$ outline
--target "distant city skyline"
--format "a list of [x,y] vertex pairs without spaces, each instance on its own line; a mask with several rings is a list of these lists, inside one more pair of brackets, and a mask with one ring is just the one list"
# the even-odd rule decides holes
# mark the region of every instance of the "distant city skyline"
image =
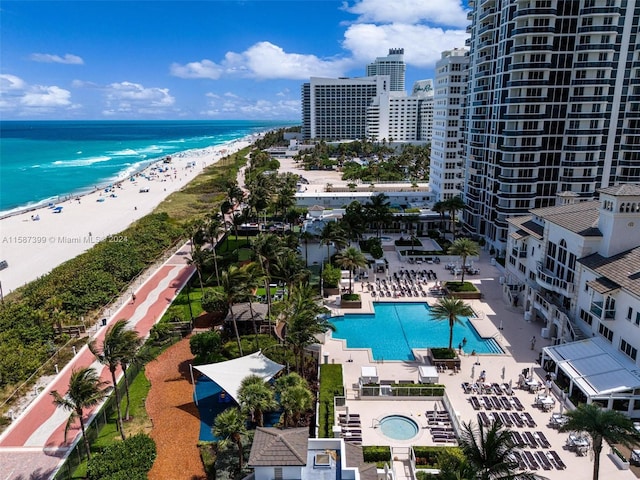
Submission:
[[295,1],[115,1],[8,1],[0,6],[0,115],[4,120],[37,119],[300,119],[300,87],[312,76],[329,77],[364,76],[367,64],[388,53],[389,48],[404,48],[407,67],[405,88],[410,89],[415,80],[433,78],[435,64],[443,50],[465,46],[468,3],[461,0],[419,1],[415,0]]

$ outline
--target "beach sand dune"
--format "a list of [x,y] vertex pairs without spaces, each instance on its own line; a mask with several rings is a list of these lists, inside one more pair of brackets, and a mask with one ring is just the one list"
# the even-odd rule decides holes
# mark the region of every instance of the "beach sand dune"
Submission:
[[107,238],[111,241],[127,241],[116,236],[136,220],[152,212],[156,206],[170,194],[182,188],[206,168],[221,158],[244,148],[253,142],[251,137],[216,146],[174,154],[170,164],[156,163],[133,177],[122,181],[116,185],[98,188],[93,192],[79,197],[73,196],[69,199],[54,206],[62,208],[57,213],[55,208],[45,207],[0,219],[0,261],[7,261],[7,268],[0,270],[0,283],[4,295],[47,273],[57,266],[87,250],[98,242]]

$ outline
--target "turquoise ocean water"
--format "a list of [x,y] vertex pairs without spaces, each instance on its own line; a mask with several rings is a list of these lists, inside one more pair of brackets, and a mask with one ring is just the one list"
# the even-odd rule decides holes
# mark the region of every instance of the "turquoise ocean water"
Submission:
[[204,148],[225,143],[256,133],[293,124],[284,122],[262,121],[232,121],[0,121],[0,214],[10,211],[55,200],[59,197],[91,190],[96,186],[107,184],[117,179],[123,178],[168,155],[187,150]]

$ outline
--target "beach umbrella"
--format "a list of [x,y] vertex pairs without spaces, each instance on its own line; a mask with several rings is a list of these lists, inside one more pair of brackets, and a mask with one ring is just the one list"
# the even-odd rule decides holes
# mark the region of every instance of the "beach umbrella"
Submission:
[[503,330],[503,320],[501,320],[499,326],[499,330]]
[[505,366],[502,367],[501,376],[502,380],[506,379],[505,378],[505,374],[506,370]]
[[512,391],[512,379],[510,379],[509,382],[509,390]]
[[472,365],[471,374],[471,379],[474,379],[475,377],[475,365],[476,364]]
[[563,414],[564,406],[564,402],[562,401],[560,401],[559,408],[559,412],[561,416]]

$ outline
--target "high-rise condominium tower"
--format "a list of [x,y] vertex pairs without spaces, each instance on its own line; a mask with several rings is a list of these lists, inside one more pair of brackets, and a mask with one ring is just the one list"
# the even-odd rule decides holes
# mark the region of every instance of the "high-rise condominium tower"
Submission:
[[469,232],[485,237],[497,250],[504,250],[507,238],[507,217],[524,214],[530,209],[554,205],[557,192],[567,192],[585,199],[594,197],[599,189],[620,183],[640,181],[640,38],[637,33],[640,16],[640,0],[472,0],[469,27],[470,67],[467,117],[468,125],[465,133],[466,167],[465,197],[467,208],[462,216]]
[[404,62],[404,48],[391,48],[387,57],[377,57],[375,61],[366,67],[366,76],[383,75],[389,75],[390,79],[390,92],[405,92],[405,74],[406,66]]
[[462,143],[464,122],[463,107],[467,93],[469,58],[468,49],[455,49],[443,52],[441,58],[436,64],[436,73],[433,104],[433,132],[431,144],[430,171],[429,182],[436,201],[443,201],[463,194],[464,151]]

